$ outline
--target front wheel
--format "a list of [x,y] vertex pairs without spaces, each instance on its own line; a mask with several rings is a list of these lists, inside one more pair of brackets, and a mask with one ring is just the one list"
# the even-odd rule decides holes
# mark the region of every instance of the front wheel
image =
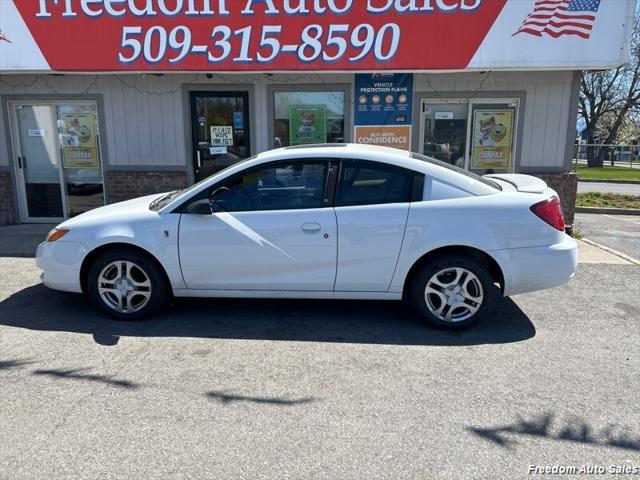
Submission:
[[143,254],[123,249],[115,249],[107,252],[99,256],[94,262],[89,271],[87,282],[87,289],[90,297],[103,311],[120,320],[137,320],[156,312],[166,301],[166,283],[162,274],[153,261]]
[[415,310],[432,326],[453,330],[464,329],[482,320],[491,310],[499,289],[495,284],[485,266],[481,263],[466,256],[457,255],[438,258],[422,267],[415,276],[411,288],[411,302]]

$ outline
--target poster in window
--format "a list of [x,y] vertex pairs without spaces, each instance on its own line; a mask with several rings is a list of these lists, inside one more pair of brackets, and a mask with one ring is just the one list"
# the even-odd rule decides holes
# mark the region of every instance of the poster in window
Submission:
[[405,73],[400,74],[390,73],[376,73],[372,74],[355,74],[355,85],[356,97],[354,117],[354,135],[356,143],[387,146],[405,150],[411,150],[411,134],[413,99],[413,75]]
[[355,74],[355,88],[357,101],[355,103],[354,124],[361,126],[398,125],[412,125],[413,94],[414,74],[375,73],[373,74]]
[[390,147],[408,151],[411,149],[410,141],[411,133],[411,126],[407,125],[389,125],[385,126],[355,126],[355,142],[361,144],[373,145]]
[[297,145],[327,143],[326,120],[326,107],[323,105],[291,105],[289,115],[289,125],[290,145]]
[[96,135],[96,117],[94,113],[65,113],[59,115],[60,129],[61,133],[63,156],[63,164],[64,168],[100,168],[100,163],[98,145]]
[[512,158],[514,115],[514,109],[496,109],[490,110],[476,109],[473,116],[473,138],[471,160],[471,169],[510,169]]

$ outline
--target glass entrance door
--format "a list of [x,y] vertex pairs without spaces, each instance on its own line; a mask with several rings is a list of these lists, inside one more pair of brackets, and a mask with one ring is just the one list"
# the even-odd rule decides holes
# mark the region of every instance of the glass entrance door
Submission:
[[99,138],[97,102],[71,101],[67,102],[48,102],[25,104],[10,104],[11,122],[21,217],[21,221],[54,221],[74,216],[104,205],[104,190]]
[[233,92],[221,91],[219,92],[191,92],[191,101],[195,181],[199,181],[251,155],[250,148],[249,121],[248,92]]
[[22,207],[21,212],[23,221],[44,219],[57,220],[66,216],[64,206],[60,170],[60,151],[58,145],[58,132],[54,106],[49,105],[15,105],[14,110],[17,141],[17,164],[19,183],[22,187]]

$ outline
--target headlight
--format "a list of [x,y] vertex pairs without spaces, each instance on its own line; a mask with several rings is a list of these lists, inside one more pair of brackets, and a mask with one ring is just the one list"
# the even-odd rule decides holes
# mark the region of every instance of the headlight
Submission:
[[69,231],[68,229],[52,229],[48,234],[46,240],[48,242],[53,242],[60,239],[61,238],[66,235]]

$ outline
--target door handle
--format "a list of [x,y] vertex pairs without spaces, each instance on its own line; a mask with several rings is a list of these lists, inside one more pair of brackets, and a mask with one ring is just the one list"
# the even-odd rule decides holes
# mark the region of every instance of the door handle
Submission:
[[201,168],[201,153],[199,149],[197,152],[197,164],[198,168]]
[[315,233],[320,231],[322,227],[319,223],[313,222],[307,222],[301,225],[302,232],[303,231],[309,233]]
[[20,169],[24,168],[22,166],[22,158],[23,157],[19,156],[17,157],[18,167]]

